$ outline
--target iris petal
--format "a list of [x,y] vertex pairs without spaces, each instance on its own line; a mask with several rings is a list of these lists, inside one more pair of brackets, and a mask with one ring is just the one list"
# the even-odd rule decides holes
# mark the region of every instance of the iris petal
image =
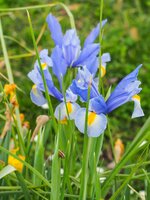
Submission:
[[[100,31],[100,24],[98,24],[91,32],[86,39],[84,43],[84,46],[88,46],[86,45],[93,43],[98,36]],[[108,19],[106,19],[102,21],[102,27],[106,24],[107,20]]]
[[[105,131],[107,124],[107,119],[105,115],[103,114],[99,114],[99,115],[95,113],[95,114],[92,120],[90,120],[90,122],[87,128],[87,133],[89,137],[97,137]],[[78,110],[75,117],[75,124],[77,128],[78,128],[81,133],[84,133],[85,124],[85,120],[86,110],[85,108],[82,108]],[[90,113],[89,111],[88,116],[90,116],[91,112]]]
[[[139,98],[134,98],[133,96],[132,100],[134,101],[134,109],[132,114],[132,118],[140,117],[144,116],[144,115],[143,111],[141,107],[140,100]],[[134,95],[137,96],[139,95]]]
[[89,45],[88,45],[84,48],[83,49],[81,52],[79,57],[73,65],[74,66],[83,66],[86,60],[92,59],[92,58],[97,56],[99,52],[99,44],[91,44]]
[[108,113],[120,106],[127,102],[131,100],[132,96],[133,96],[141,91],[141,87],[140,89],[139,86],[141,83],[141,82],[137,80],[138,71],[142,65],[139,65],[137,68],[123,79],[120,82],[115,89],[111,94],[107,101],[106,100],[107,107],[107,111]]
[[68,103],[65,105],[65,102],[63,102],[61,103],[56,107],[55,112],[54,114],[57,119],[59,120],[63,120],[68,118],[67,110],[66,109],[66,105],[67,105],[69,116],[69,117],[71,120],[74,119],[77,111],[80,107],[77,103],[66,102]]
[[47,102],[42,93],[36,86],[33,86],[33,87],[30,93],[30,96],[33,103],[39,106],[41,106],[45,104]]
[[63,58],[62,52],[61,48],[60,48],[57,46],[53,49],[51,57],[53,62],[53,66],[52,68],[53,72],[58,79],[60,83],[61,84],[62,84],[63,76],[65,75],[67,68],[67,64]]
[[76,61],[80,53],[81,48],[80,43],[80,41],[75,30],[73,29],[71,29],[65,32],[67,33],[64,35],[63,42],[62,50],[64,58],[68,66],[72,66],[74,62],[75,61]]
[[58,21],[53,15],[49,14],[47,17],[46,21],[47,21],[49,29],[50,29],[52,38],[54,40],[55,44],[60,46],[62,45],[63,35],[61,27]]

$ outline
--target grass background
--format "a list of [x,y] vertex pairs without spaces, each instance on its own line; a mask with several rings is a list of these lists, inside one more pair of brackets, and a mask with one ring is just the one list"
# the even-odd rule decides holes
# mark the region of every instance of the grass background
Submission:
[[[110,52],[112,61],[108,64],[107,73],[104,79],[105,88],[108,89],[111,84],[114,88],[118,81],[133,70],[138,65],[142,63],[143,67],[140,71],[139,78],[142,82],[141,103],[145,114],[144,118],[131,120],[130,116],[131,116],[133,108],[133,102],[130,102],[114,111],[111,115],[111,126],[114,138],[120,137],[124,140],[132,140],[139,128],[144,122],[149,115],[150,107],[149,101],[150,93],[150,56],[149,49],[150,39],[149,35],[150,15],[148,11],[150,7],[150,2],[147,0],[132,0],[134,1],[126,0],[127,1],[119,0],[105,0],[104,3],[103,18],[107,18],[108,22],[105,28],[104,37],[102,47],[102,52]],[[29,95],[32,84],[30,80],[28,79],[27,74],[33,67],[35,60],[35,56],[28,57],[10,60],[15,80],[18,86],[23,90],[25,94],[18,92],[20,107],[20,111],[25,114],[25,118],[31,123],[31,128],[33,129],[35,125],[35,119],[40,114],[46,113],[48,112],[34,105],[31,101]],[[59,1],[65,3],[69,6],[73,13],[78,33],[82,43],[90,31],[99,21],[99,1],[79,0],[67,0],[65,1]],[[27,17],[25,11],[17,11],[5,14],[1,13],[4,32],[5,35],[14,37],[27,47],[33,50],[33,45],[30,33]],[[47,15],[50,11],[55,15],[61,17],[61,24],[64,31],[68,28],[70,28],[69,20],[65,12],[62,8],[58,7],[53,9],[47,8],[30,10],[35,36],[37,37],[45,21]],[[53,1],[16,0],[14,4],[12,0],[0,0],[0,8],[9,8],[50,3],[55,2]],[[43,36],[38,45],[39,49],[48,48],[50,53],[54,45],[49,32],[48,27],[46,27]],[[17,55],[27,53],[24,49],[18,45],[13,41],[6,39],[7,48],[9,56]],[[4,74],[6,74],[3,58],[1,47],[0,48],[0,71]],[[54,107],[58,103],[53,98],[53,103]],[[3,122],[0,122],[0,129],[2,127]],[[1,113],[3,113],[3,109],[1,105]],[[1,79],[3,83],[5,82]]]

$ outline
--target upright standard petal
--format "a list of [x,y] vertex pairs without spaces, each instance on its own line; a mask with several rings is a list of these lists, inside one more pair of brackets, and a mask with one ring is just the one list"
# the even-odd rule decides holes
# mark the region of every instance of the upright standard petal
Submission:
[[33,85],[32,89],[30,93],[30,96],[33,103],[39,106],[41,106],[45,104],[47,102],[41,91],[40,91],[36,85]]
[[54,39],[55,45],[57,45],[61,46],[62,45],[63,35],[61,27],[58,21],[53,15],[49,14],[47,17],[46,21],[47,21],[49,29],[50,29],[51,34],[53,41]]
[[132,118],[140,117],[144,116],[143,110],[142,110],[140,102],[140,96],[139,95],[135,95],[132,97],[132,101],[134,101],[134,109],[132,114]]
[[[91,32],[86,39],[84,43],[84,46],[86,46],[94,42],[97,37],[98,37],[100,30],[100,24],[98,24]],[[107,20],[108,19],[106,19],[102,21],[102,27],[106,24]]]
[[65,32],[67,33],[64,35],[62,49],[63,56],[68,66],[72,66],[75,61],[76,61],[79,56],[81,49],[80,45],[80,41],[75,30],[73,29],[71,29]]
[[106,102],[107,106],[107,111],[108,113],[120,106],[127,102],[131,100],[132,96],[136,95],[137,94],[141,91],[141,87],[140,89],[139,86],[141,83],[141,82],[137,80],[137,78],[138,72],[141,66],[140,64],[133,72],[132,72],[128,75],[121,81],[120,82],[110,96]]
[[63,57],[61,48],[58,46],[57,46],[53,49],[51,57],[53,62],[53,65],[52,70],[56,77],[58,78],[60,85],[62,85],[63,77],[66,73],[67,68],[67,64],[64,59]]
[[[105,115],[103,114],[99,114],[99,115],[94,112],[88,112],[87,130],[87,133],[89,137],[97,137],[101,134],[103,133],[106,128],[107,124],[107,119]],[[85,108],[82,108],[78,110],[75,117],[75,124],[77,128],[78,128],[81,133],[84,133],[85,126],[85,122],[86,110]]]

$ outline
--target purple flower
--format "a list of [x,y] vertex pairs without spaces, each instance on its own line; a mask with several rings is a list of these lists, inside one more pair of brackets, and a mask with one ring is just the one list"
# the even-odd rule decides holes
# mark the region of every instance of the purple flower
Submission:
[[[93,80],[89,80],[91,81],[90,88],[91,86],[91,94],[89,104],[88,119],[87,126],[88,124],[87,133],[89,137],[97,137],[101,134],[103,133],[107,126],[107,121],[106,114],[110,113],[112,111],[122,105],[130,101],[134,101],[134,110],[132,116],[132,118],[144,116],[144,114],[140,104],[140,98],[138,94],[141,90],[142,89],[138,87],[141,83],[141,82],[137,80],[138,71],[142,65],[140,65],[132,72],[123,79],[122,79],[113,92],[112,92],[107,101],[105,101],[103,97],[99,93],[96,86],[95,85]],[[80,70],[79,73],[84,77],[82,85],[78,84],[78,78],[72,82],[71,88],[75,94],[79,95],[80,97],[86,101],[87,101],[87,92],[89,85],[88,77],[92,76],[91,75],[90,72],[85,71],[85,69],[83,69],[81,74]],[[75,123],[80,132],[84,133],[85,121],[86,109],[84,108],[80,108],[77,112],[76,116],[75,117]],[[86,90],[86,95],[85,93]]]
[[[58,119],[63,120],[68,118],[68,116],[65,103],[63,94],[56,88],[54,84],[50,73],[48,67],[50,66],[48,65],[58,64],[56,63],[52,63],[50,57],[48,57],[48,52],[45,50],[44,50],[40,52],[41,67],[42,66],[49,94],[54,97],[58,100],[62,102],[56,108],[55,113],[55,117]],[[34,84],[31,90],[30,95],[32,102],[39,106],[42,106],[46,104],[48,102],[47,101],[44,96],[45,89],[44,86],[40,70],[40,68],[37,61],[36,60],[34,67],[34,69],[30,72],[28,73],[28,77],[31,79]],[[80,106],[76,103],[75,102],[77,99],[77,95],[73,94],[69,87],[66,92],[66,99],[67,105],[69,112],[69,118],[72,119],[74,118],[76,112],[79,107]],[[58,60],[58,62],[59,64],[60,60]]]
[[[100,30],[100,26],[99,24],[94,28],[86,39],[84,43],[83,49],[81,49],[80,41],[75,29],[71,29],[67,30],[65,34],[63,35],[61,27],[59,23],[55,17],[53,15],[49,14],[46,20],[51,33],[51,36],[54,41],[55,45],[56,45],[54,49],[53,48],[52,56],[53,64],[54,62],[53,69],[54,73],[58,78],[60,81],[60,76],[65,74],[67,69],[67,67],[77,67],[86,65],[86,66],[89,70],[91,73],[95,74],[98,68],[98,60],[97,56],[99,52],[100,45],[98,43],[94,43],[95,39],[98,37]],[[54,64],[56,63],[58,64],[58,58],[63,61],[61,63],[59,66]],[[107,21],[108,20],[105,20],[101,22],[103,27]]]

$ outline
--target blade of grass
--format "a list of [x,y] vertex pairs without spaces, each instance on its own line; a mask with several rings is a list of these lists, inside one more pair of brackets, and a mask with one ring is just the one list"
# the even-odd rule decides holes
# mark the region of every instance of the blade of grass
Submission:
[[59,5],[63,7],[67,14],[70,20],[71,27],[75,29],[74,17],[73,16],[71,12],[68,7],[64,4],[60,2],[55,2],[57,3],[45,4],[41,5],[29,6],[14,8],[4,8],[0,9],[0,12],[8,12],[13,11],[11,12],[24,10],[27,11],[25,10],[35,9],[39,9],[44,8],[57,6]]
[[49,114],[51,115],[53,122],[53,126],[56,134],[57,132],[57,123],[54,115],[53,108],[51,101],[50,95],[49,94],[47,85],[43,70],[42,68],[40,59],[37,46],[33,30],[31,18],[28,10],[25,12],[27,12],[28,22],[29,22],[30,30],[33,42],[34,47],[36,54],[36,55],[40,69],[41,74],[44,86],[45,93],[47,101],[49,108]]
[[135,176],[136,171],[140,168],[142,163],[147,157],[147,155],[145,159],[144,155],[145,157],[145,152],[147,151],[147,147],[142,153],[138,159],[136,164],[134,168],[132,168],[131,173],[124,179],[122,184],[121,185],[113,194],[110,199],[111,200],[115,200],[121,192],[122,193],[123,193],[123,189],[126,185],[127,187],[127,185],[132,178],[134,176]]
[[49,199],[54,200],[59,200],[60,198],[60,160],[58,156],[59,145],[60,139],[60,126],[58,123],[58,132],[56,136],[56,141],[55,150],[52,162],[52,170],[51,177],[52,175],[51,182],[51,198]]
[[[0,38],[3,52],[4,56],[4,59],[5,63],[8,76],[9,81],[10,83],[14,83],[14,82],[11,66],[9,60],[6,46],[4,38],[2,25],[1,18],[0,21]],[[20,115],[19,108],[17,107],[16,106],[15,111],[17,120],[15,121],[17,121],[17,125],[20,132],[20,133],[21,138],[23,134],[22,132],[22,128],[21,124]],[[24,151],[25,150],[21,149],[23,152],[24,154]]]
[[126,152],[119,163],[116,166],[109,175],[104,183],[102,187],[102,193],[105,198],[105,196],[106,194],[109,189],[109,186],[111,182],[121,169],[125,164],[131,157],[136,151],[139,146],[139,145],[150,133],[150,132],[144,133],[149,129],[150,125],[150,117],[149,117],[143,126],[140,130],[135,138],[129,147],[126,151]]
[[22,192],[23,190],[25,200],[31,200],[30,196],[29,191],[26,184],[24,180],[24,178],[21,174],[21,173],[17,171],[15,172],[18,180],[22,188]]
[[23,44],[21,44],[23,43],[14,38],[13,37],[4,35],[4,38],[12,41],[16,43],[26,50],[27,52],[32,53],[33,53],[33,51],[27,47]]
[[28,163],[25,161],[24,161],[21,159],[16,155],[12,153],[6,149],[4,147],[0,146],[0,151],[4,152],[9,155],[10,155],[22,163],[23,163],[24,167],[25,166],[31,171],[35,174],[49,187],[51,187],[51,185],[47,179],[44,178],[46,177],[44,177],[35,169]]
[[91,146],[91,140],[92,142],[91,138],[89,138],[87,134],[88,122],[88,112],[90,96],[91,86],[89,83],[88,90],[88,96],[86,106],[85,124],[84,131],[84,138],[83,155],[82,168],[81,177],[80,194],[80,198],[78,199],[82,200],[86,200],[87,198],[87,185],[89,173],[88,165],[89,159],[89,154]]
[[[44,160],[44,150],[43,141],[44,129],[43,132],[41,128],[38,135],[38,140],[36,144],[35,154],[34,161],[34,168],[40,172],[42,174],[43,174]],[[37,186],[41,184],[41,179],[34,174],[33,177],[33,181],[34,185],[38,185]]]

